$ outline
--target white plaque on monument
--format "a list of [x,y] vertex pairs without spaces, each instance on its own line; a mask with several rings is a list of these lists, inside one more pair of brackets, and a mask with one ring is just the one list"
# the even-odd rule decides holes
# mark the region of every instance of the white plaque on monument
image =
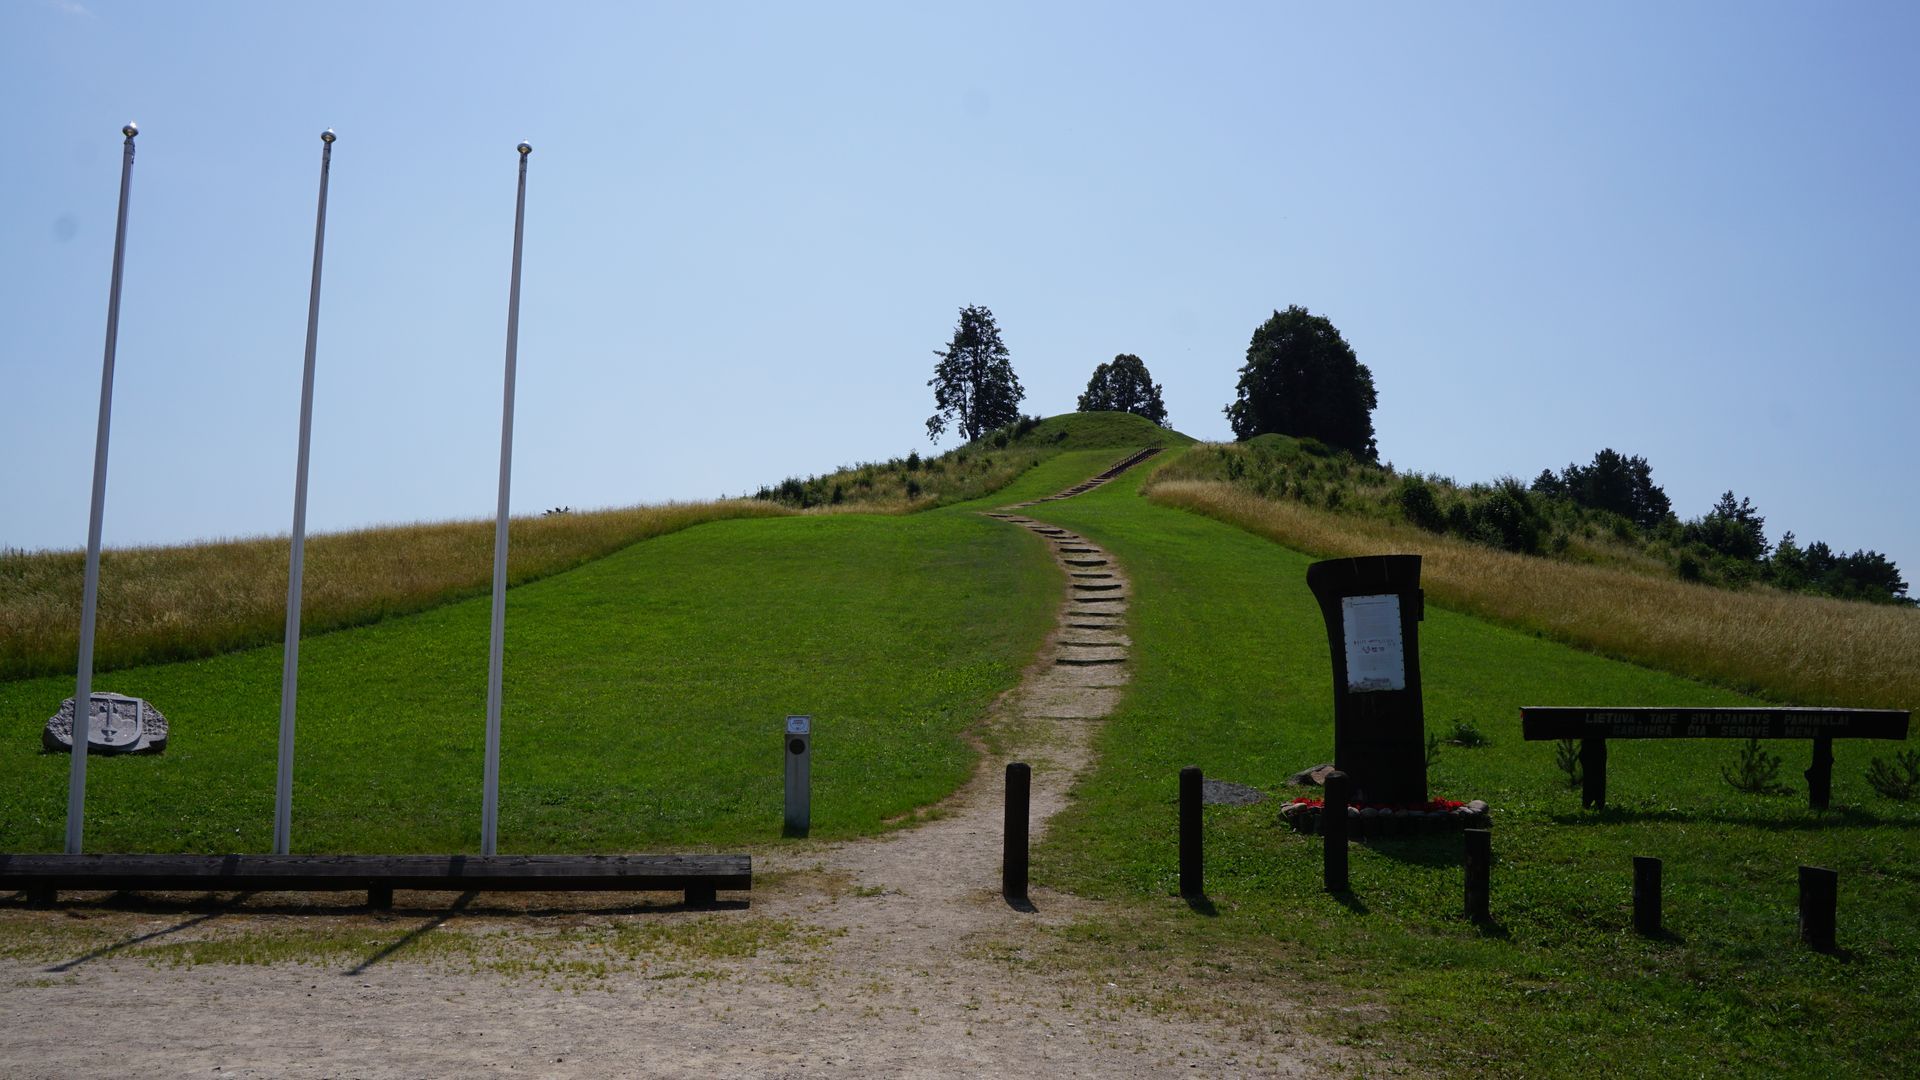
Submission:
[[1344,631],[1348,691],[1368,692],[1406,689],[1400,603],[1397,594],[1346,597],[1342,599],[1342,618]]

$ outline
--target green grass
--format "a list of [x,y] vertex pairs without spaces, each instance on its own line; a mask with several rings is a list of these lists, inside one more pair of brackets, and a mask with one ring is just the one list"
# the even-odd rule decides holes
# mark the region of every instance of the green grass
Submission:
[[[776,837],[781,806],[781,718],[793,711],[815,716],[814,836],[846,836],[880,829],[888,819],[946,795],[966,777],[975,759],[963,736],[996,694],[1013,684],[1050,624],[1059,589],[1055,569],[1034,538],[969,512],[943,511],[907,517],[833,515],[716,522],[660,537],[509,593],[499,842],[503,851],[612,851],[735,845]],[[304,641],[293,827],[296,851],[457,851],[477,848],[489,609],[484,597]],[[281,650],[271,646],[193,662],[121,670],[95,686],[150,698],[174,726],[169,751],[156,757],[93,758],[88,768],[88,851],[261,851],[270,845]],[[36,752],[40,726],[72,688],[70,679],[50,677],[0,684],[0,851],[58,850],[64,826],[67,757]]]
[[[96,672],[200,658],[283,641],[291,538],[282,536],[106,550],[102,553],[94,660]],[[305,549],[302,619],[308,635],[359,626],[485,593],[491,585],[495,524],[491,519],[384,526],[310,536]],[[85,561],[83,551],[0,551],[0,681],[74,672]],[[510,520],[508,582],[516,586],[567,570],[649,538],[717,519],[770,517],[786,511],[763,502],[733,500],[570,512]]]
[[918,454],[852,466],[804,479],[796,477],[760,489],[755,498],[797,509],[909,512],[993,497],[1028,471],[1066,451],[1191,445],[1191,438],[1128,412],[1068,413],[1046,419],[1026,418],[941,454],[921,458]]
[[[1465,719],[1492,739],[1486,748],[1447,748],[1430,774],[1435,796],[1487,799],[1494,807],[1493,932],[1462,922],[1458,838],[1359,845],[1353,855],[1354,898],[1346,904],[1320,890],[1320,843],[1276,826],[1277,803],[1208,810],[1208,883],[1217,918],[1191,914],[1177,904],[1173,818],[1177,770],[1185,764],[1289,798],[1288,773],[1331,758],[1331,673],[1324,627],[1303,579],[1309,558],[1229,526],[1136,497],[1146,469],[1081,498],[1047,506],[1039,517],[1082,532],[1115,553],[1133,580],[1134,683],[1100,739],[1101,762],[1038,853],[1036,881],[1179,913],[1174,920],[1144,920],[1124,948],[1232,958],[1244,977],[1389,1007],[1382,1022],[1363,1009],[1330,1022],[1339,1035],[1410,1056],[1415,1072],[1504,1075],[1892,1075],[1920,1070],[1909,1021],[1920,1007],[1920,859],[1914,847],[1920,812],[1876,796],[1861,778],[1872,744],[1837,744],[1834,814],[1807,811],[1803,789],[1775,798],[1737,794],[1718,776],[1737,744],[1710,740],[1613,743],[1607,814],[1583,814],[1545,744],[1519,740],[1520,704],[1738,704],[1737,694],[1596,656],[1430,605],[1420,638],[1428,729],[1443,732]],[[1839,937],[1851,956],[1822,956],[1795,944],[1796,865],[1834,866],[1843,881]],[[1668,941],[1644,942],[1630,932],[1630,857],[1639,853],[1665,858]],[[1805,744],[1779,743],[1794,782],[1807,754]]]

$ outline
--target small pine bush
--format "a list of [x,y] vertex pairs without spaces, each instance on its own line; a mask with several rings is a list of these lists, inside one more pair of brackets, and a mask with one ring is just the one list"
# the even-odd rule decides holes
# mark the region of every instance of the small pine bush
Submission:
[[1876,757],[1871,761],[1866,772],[1866,780],[1877,792],[1885,797],[1902,801],[1910,800],[1920,793],[1920,752],[1908,750],[1899,752],[1894,759],[1895,765],[1889,766],[1883,759]]
[[1583,770],[1579,752],[1579,743],[1574,738],[1559,739],[1555,746],[1555,765],[1566,775],[1569,788],[1579,788],[1583,781]]
[[1721,767],[1723,779],[1738,790],[1756,794],[1783,794],[1787,789],[1776,781],[1782,763],[1780,757],[1766,752],[1757,738],[1746,740],[1739,751],[1732,768]]

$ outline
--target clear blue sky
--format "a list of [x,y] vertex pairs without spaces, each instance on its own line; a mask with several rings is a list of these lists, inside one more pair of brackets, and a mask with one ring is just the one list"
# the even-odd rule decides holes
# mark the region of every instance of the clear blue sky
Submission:
[[10,120],[0,195],[0,546],[83,546],[122,123],[139,123],[105,535],[117,545],[287,530],[321,128],[337,128],[320,344],[311,509],[314,528],[489,515],[493,508],[516,141],[532,141],[513,509],[704,498],[925,446],[931,365],[964,303],[993,307],[1035,413],[1068,412],[1094,364],[1133,351],[1163,383],[1173,425],[1200,438],[1230,437],[1222,415],[1254,326],[1296,302],[1332,319],[1376,375],[1380,452],[1399,466],[1471,480],[1557,468],[1607,446],[1647,456],[1682,516],[1700,515],[1725,488],[1754,499],[1770,533],[1885,551],[1920,585],[1914,317],[1920,286],[1920,8],[1910,4],[1032,5],[162,4],[75,0],[0,3],[0,91]]

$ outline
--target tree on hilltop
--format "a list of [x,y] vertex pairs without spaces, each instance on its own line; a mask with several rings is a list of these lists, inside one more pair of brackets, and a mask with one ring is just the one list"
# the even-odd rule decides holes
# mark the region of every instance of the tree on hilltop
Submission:
[[1141,358],[1132,354],[1118,354],[1112,362],[1099,364],[1093,372],[1086,389],[1078,398],[1077,409],[1082,412],[1107,411],[1135,413],[1164,427],[1166,420],[1166,410],[1162,398],[1162,386],[1152,382],[1151,375]]
[[1757,563],[1766,557],[1770,546],[1764,534],[1764,518],[1747,498],[1735,499],[1734,493],[1729,490],[1722,495],[1712,510],[1702,518],[1686,524],[1684,534],[1686,541],[1702,543],[1717,553],[1742,562]]
[[1644,529],[1652,529],[1672,517],[1670,501],[1664,490],[1651,481],[1651,466],[1643,456],[1627,456],[1607,447],[1596,454],[1589,465],[1570,464],[1557,476],[1546,469],[1533,481],[1532,490],[1537,493],[1569,499],[1584,507],[1612,512],[1628,519]]
[[937,411],[926,422],[929,439],[935,442],[951,423],[968,443],[984,433],[1019,420],[1018,403],[1026,396],[1010,364],[1008,349],[1002,341],[991,310],[983,306],[971,305],[961,308],[959,321],[946,348],[933,351],[940,358],[929,384],[934,390]]
[[1244,440],[1268,432],[1295,436],[1309,436],[1370,462],[1378,459],[1371,414],[1378,401],[1371,373],[1329,320],[1295,305],[1274,315],[1254,331],[1239,378],[1235,401],[1224,409],[1237,438]]

